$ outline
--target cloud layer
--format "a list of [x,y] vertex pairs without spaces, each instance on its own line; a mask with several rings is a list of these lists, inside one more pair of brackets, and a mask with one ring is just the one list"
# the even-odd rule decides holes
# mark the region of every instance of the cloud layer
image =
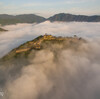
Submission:
[[100,28],[100,23],[86,23],[82,22],[84,23],[77,22],[63,23],[57,23],[59,22],[52,23],[48,21],[45,22],[40,24],[35,25],[37,24],[20,24],[16,25],[6,26],[4,28],[9,30],[9,31],[5,33],[0,35],[0,57],[4,56],[6,54],[12,49],[29,40],[31,40],[40,35],[44,35],[45,33],[54,35],[59,36],[70,36],[77,35],[81,37],[85,37],[92,38],[100,37],[100,31],[99,26]]
[[[100,54],[99,52],[100,48],[99,43],[100,45],[100,40],[97,44],[97,42],[94,42],[83,44],[79,46],[78,45],[77,51],[73,49],[67,50],[63,50],[52,52],[54,51],[47,50],[43,50],[36,52],[35,57],[30,59],[30,65],[27,65],[22,68],[21,73],[18,77],[12,80],[8,80],[7,84],[6,85],[7,94],[5,98],[6,99],[51,99],[95,99],[99,99],[100,97],[100,93],[99,95],[100,89],[100,64],[99,58],[100,60]],[[57,56],[55,58],[55,54],[56,52]]]
[[[40,24],[27,24],[12,26],[7,26],[4,28],[10,30],[10,31],[0,35],[0,57],[1,57],[12,49],[18,46],[22,43],[32,39],[40,35],[42,35],[46,33],[58,36],[70,36],[77,35],[84,38],[88,41],[88,43],[84,43],[77,47],[77,50],[72,49],[58,50],[54,51],[50,50],[41,50],[37,52],[34,52],[32,55],[35,53],[35,57],[30,59],[30,64],[28,65],[24,65],[23,68],[17,70],[18,72],[16,77],[15,78],[11,77],[9,77],[13,66],[15,71],[18,66],[25,63],[20,63],[20,61],[16,64],[7,63],[7,68],[2,66],[0,66],[0,74],[4,75],[4,76],[0,76],[2,78],[6,75],[7,75],[7,80],[4,87],[5,93],[4,99],[100,99],[100,93],[99,95],[100,89],[100,60],[100,38],[100,31],[99,26],[100,28],[100,23],[79,23],[75,22],[69,23],[57,23],[59,22],[52,23],[48,21],[45,22]],[[4,68],[2,71],[2,67]],[[55,48],[53,49],[56,49],[56,45]],[[56,53],[56,58],[55,56]],[[15,73],[14,71],[12,72]]]

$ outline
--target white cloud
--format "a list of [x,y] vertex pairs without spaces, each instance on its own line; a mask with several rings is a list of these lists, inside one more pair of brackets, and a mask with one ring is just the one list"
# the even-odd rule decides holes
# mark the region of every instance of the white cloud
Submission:
[[97,0],[66,0],[68,1],[65,0],[65,2],[70,4],[77,3],[83,3],[91,1],[92,2]]

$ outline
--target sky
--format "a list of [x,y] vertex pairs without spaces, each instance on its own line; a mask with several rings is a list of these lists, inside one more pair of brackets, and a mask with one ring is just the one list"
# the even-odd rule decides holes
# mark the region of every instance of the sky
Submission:
[[21,14],[35,14],[40,15],[45,17],[49,17],[55,14],[60,13],[68,13],[77,14],[92,15],[97,14],[95,15],[100,15],[100,0],[0,0],[0,14],[14,14],[12,15]]

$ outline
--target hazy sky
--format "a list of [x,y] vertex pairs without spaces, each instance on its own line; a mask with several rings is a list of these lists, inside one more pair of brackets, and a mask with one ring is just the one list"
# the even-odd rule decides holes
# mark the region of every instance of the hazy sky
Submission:
[[21,14],[32,13],[44,16],[45,17],[49,17],[49,16],[54,14],[56,13],[60,13],[64,12],[65,13],[80,14],[84,14],[91,15],[96,14],[100,15],[100,0],[0,0],[0,14],[5,14],[3,13],[10,14]]

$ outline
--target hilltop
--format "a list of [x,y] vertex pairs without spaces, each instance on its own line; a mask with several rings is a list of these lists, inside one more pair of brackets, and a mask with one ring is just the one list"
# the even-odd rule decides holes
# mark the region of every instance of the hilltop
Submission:
[[[35,66],[35,64],[37,64],[36,68],[38,68],[38,64],[42,64],[46,62],[47,62],[53,58],[53,60],[51,61],[57,62],[59,60],[60,54],[61,53],[64,51],[69,50],[71,51],[72,50],[76,52],[80,52],[80,51],[79,47],[80,49],[81,44],[87,42],[84,39],[80,38],[76,37],[78,36],[70,37],[58,37],[50,35],[42,35],[38,37],[31,41],[29,41],[21,45],[17,48],[14,49],[6,55],[0,59],[0,66],[1,70],[0,71],[0,75],[4,75],[0,78],[0,85],[5,86],[7,79],[9,80],[10,78],[8,77],[12,77],[15,78],[20,75],[21,71],[21,69],[25,67],[26,66],[31,66],[29,65]],[[46,57],[50,56],[49,57],[49,58]]]
[[68,48],[77,49],[77,46],[81,44],[81,43],[85,41],[86,40],[81,39],[83,38],[78,38],[77,36],[71,37],[58,37],[50,35],[42,35],[38,37],[31,41],[29,41],[23,44],[17,48],[13,49],[10,53],[2,58],[4,60],[8,60],[13,58],[17,59],[16,58],[24,57],[24,58],[29,56],[29,54],[30,56],[32,51],[37,51],[45,49],[54,50],[52,51],[57,50],[64,49]]

